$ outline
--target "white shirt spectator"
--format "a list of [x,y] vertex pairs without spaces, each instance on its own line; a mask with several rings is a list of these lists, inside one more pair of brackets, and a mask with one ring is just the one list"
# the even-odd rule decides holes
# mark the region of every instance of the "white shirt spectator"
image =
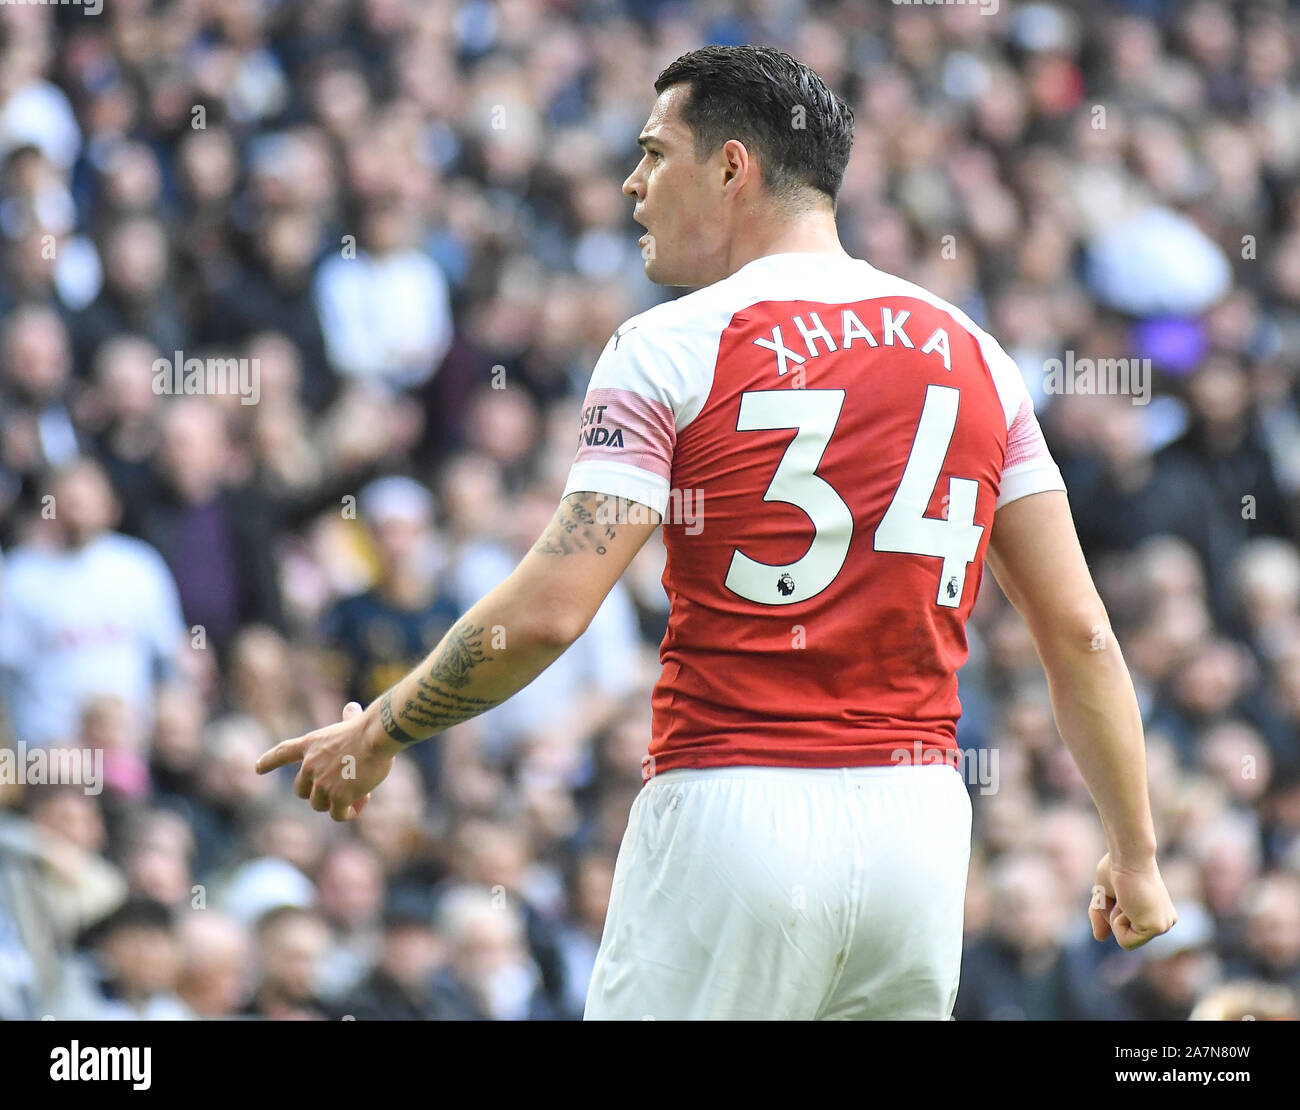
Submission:
[[414,248],[379,257],[358,252],[356,258],[333,257],[322,264],[316,276],[315,295],[329,362],[338,374],[353,379],[378,379],[399,387],[416,387],[432,377],[451,344],[453,325],[447,282],[440,268],[426,253]]
[[80,549],[65,550],[19,547],[7,557],[0,594],[0,686],[15,739],[31,745],[72,742],[78,734],[81,711],[87,699],[100,693],[122,696],[136,723],[146,726],[152,721],[154,685],[160,674],[173,670],[185,630],[175,581],[160,555],[142,540],[107,532]]

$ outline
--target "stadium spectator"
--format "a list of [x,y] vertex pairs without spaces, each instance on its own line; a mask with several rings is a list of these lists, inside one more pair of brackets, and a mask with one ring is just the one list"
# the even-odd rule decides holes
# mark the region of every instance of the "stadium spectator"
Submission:
[[329,363],[340,376],[396,387],[418,387],[436,372],[450,345],[452,321],[446,281],[435,261],[415,245],[416,228],[415,213],[398,199],[374,203],[348,224],[360,229],[343,252],[326,260],[317,271],[316,298]]
[[1184,1021],[1189,1019],[1197,999],[1218,984],[1220,975],[1219,962],[1213,952],[1213,921],[1204,909],[1195,903],[1183,902],[1178,905],[1180,929],[1165,935],[1165,943],[1157,945],[1158,937],[1137,952],[1138,970],[1121,989],[1113,1016],[1122,1020]]
[[276,626],[281,623],[279,592],[264,504],[255,492],[229,481],[235,459],[225,419],[215,402],[205,397],[175,398],[165,411],[155,473],[155,488],[131,511],[131,530],[158,548],[175,576],[187,625],[200,627],[214,648],[224,647],[244,624],[257,622]]
[[183,964],[177,991],[181,998],[199,1018],[234,1018],[242,1011],[251,990],[252,943],[249,934],[239,923],[212,910],[183,917],[179,930]]
[[1262,877],[1247,894],[1245,900],[1245,924],[1240,953],[1227,970],[1233,977],[1248,978],[1285,987],[1294,992],[1300,991],[1300,876],[1287,872],[1275,872]]
[[365,487],[358,500],[358,514],[366,528],[376,564],[375,584],[368,590],[337,602],[325,618],[323,640],[344,670],[341,683],[349,698],[368,705],[438,643],[463,610],[442,585],[440,540],[433,526],[436,507],[432,495],[416,480],[389,476]]
[[45,486],[48,514],[31,540],[9,553],[4,570],[4,604],[0,608],[0,670],[10,724],[17,739],[32,745],[69,744],[76,740],[82,708],[93,695],[109,693],[121,696],[130,715],[129,729],[146,734],[152,719],[155,680],[176,675],[183,634],[175,582],[157,551],[142,541],[111,531],[118,507],[102,468],[92,460],[79,458],[51,474]]
[[990,879],[993,901],[992,936],[967,946],[963,954],[962,983],[954,1013],[956,1020],[1060,1020],[1072,1016],[1061,956],[1061,937],[1067,910],[1056,874],[1045,857],[1023,852],[1002,857],[993,867]]
[[66,466],[81,453],[82,440],[65,400],[72,367],[67,333],[62,321],[52,309],[28,305],[10,314],[0,335],[0,360],[4,368],[3,466],[13,478],[34,481],[48,468]]
[[449,947],[449,966],[435,977],[435,992],[438,1003],[449,1020],[552,1020],[557,1016],[542,990],[540,974],[527,950],[521,919],[509,902],[500,901],[500,895],[481,887],[466,885],[443,894],[438,911],[438,931]]
[[326,849],[315,876],[320,911],[333,929],[334,939],[322,971],[322,992],[331,998],[342,995],[354,988],[375,963],[380,950],[379,926],[385,898],[385,880],[382,861],[372,849],[355,841],[345,841]]
[[162,903],[147,897],[129,898],[104,920],[92,926],[88,940],[93,948],[97,978],[97,1020],[187,1020],[195,1016],[177,994],[181,967],[181,951],[172,912]]
[[332,1016],[329,1006],[320,998],[322,965],[330,947],[330,931],[324,920],[312,910],[288,905],[270,909],[258,918],[255,927],[261,976],[252,998],[243,1011],[246,1015],[275,1020],[324,1020]]
[[339,1004],[339,1008],[357,1020],[443,1020],[445,1015],[433,992],[434,977],[446,963],[445,944],[434,928],[434,902],[428,894],[407,890],[390,899],[384,909],[381,947],[371,972]]

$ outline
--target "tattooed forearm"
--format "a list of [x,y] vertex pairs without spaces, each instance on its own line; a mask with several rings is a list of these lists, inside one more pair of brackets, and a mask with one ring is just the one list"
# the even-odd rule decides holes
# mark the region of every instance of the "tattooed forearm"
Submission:
[[[535,591],[512,576],[473,607],[446,635],[429,656],[379,699],[378,718],[384,736],[403,745],[417,742],[472,718],[500,704],[540,674],[567,647],[546,614],[553,605],[540,602],[542,617],[530,613]],[[654,510],[640,502],[594,492],[575,492],[565,497],[533,552],[550,556],[589,552],[602,557],[627,540],[628,526],[645,523],[659,523]],[[534,560],[525,560],[527,574],[548,576],[561,568],[537,567]],[[505,626],[511,625],[510,652],[506,652]],[[585,574],[581,563],[567,568],[575,575]],[[645,535],[637,528],[638,545]]]
[[436,732],[444,730],[500,704],[500,699],[465,697],[427,678],[420,677],[415,695],[407,700],[402,709],[403,720],[424,729]]
[[[409,676],[404,685],[408,695],[395,711],[392,705],[392,696],[397,687],[381,698],[380,716],[386,735],[400,743],[412,743],[476,716],[498,704],[502,699],[469,696],[456,692],[472,682],[474,668],[493,659],[484,651],[483,640],[484,627],[463,620],[449,632],[434,653],[426,674]],[[415,691],[410,690],[409,681],[415,677]]]
[[483,627],[474,627],[467,622],[462,622],[449,633],[447,640],[440,648],[431,673],[431,679],[455,688],[461,688],[469,683],[471,669],[485,659],[482,643]]
[[608,518],[607,503],[612,500],[606,495],[588,492],[575,492],[564,498],[548,528],[534,546],[534,550],[541,554],[566,555],[586,550],[594,550],[599,556],[607,553],[608,543],[617,537],[616,525]]
[[385,733],[389,738],[404,744],[409,744],[417,742],[418,738],[409,734],[398,725],[394,716],[391,703],[392,695],[390,691],[383,694],[380,703],[380,720]]

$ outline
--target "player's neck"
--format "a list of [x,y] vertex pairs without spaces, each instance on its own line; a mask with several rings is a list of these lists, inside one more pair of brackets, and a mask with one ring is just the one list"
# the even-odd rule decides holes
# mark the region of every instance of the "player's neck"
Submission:
[[849,257],[840,241],[832,212],[817,211],[768,227],[760,226],[747,234],[742,241],[734,242],[728,258],[728,276],[754,260],[773,254],[792,253],[812,253]]

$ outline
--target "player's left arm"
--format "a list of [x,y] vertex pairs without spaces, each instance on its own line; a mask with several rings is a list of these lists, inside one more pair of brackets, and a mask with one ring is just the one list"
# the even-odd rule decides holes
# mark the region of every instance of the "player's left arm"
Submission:
[[371,790],[386,777],[395,756],[405,748],[497,706],[534,679],[583,633],[611,589],[660,522],[659,513],[643,505],[599,493],[573,492],[563,498],[550,524],[512,574],[471,608],[418,666],[360,714],[279,744],[263,755],[256,766],[260,774],[290,763],[302,762],[293,789],[319,811],[329,811],[334,820],[348,820],[359,812]]

